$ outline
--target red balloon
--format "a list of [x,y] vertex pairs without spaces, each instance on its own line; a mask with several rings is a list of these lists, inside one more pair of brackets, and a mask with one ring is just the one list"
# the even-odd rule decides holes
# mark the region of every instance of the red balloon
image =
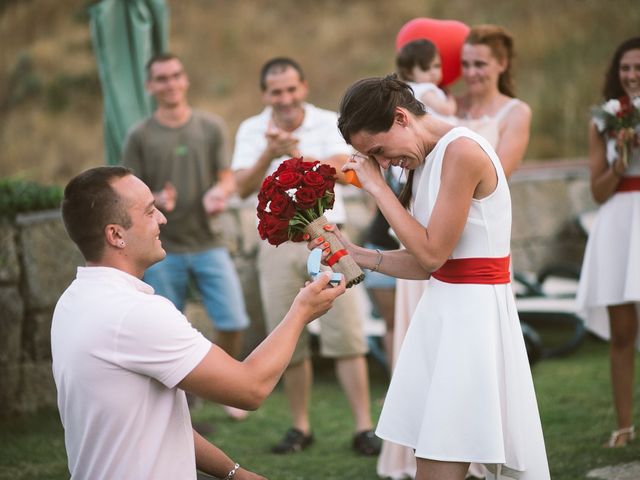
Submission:
[[440,85],[445,86],[457,80],[461,73],[461,49],[470,29],[466,24],[456,20],[439,20],[424,17],[411,20],[402,27],[396,36],[396,51],[400,50],[405,44],[418,39],[426,39],[432,41],[438,49],[442,63],[443,77]]

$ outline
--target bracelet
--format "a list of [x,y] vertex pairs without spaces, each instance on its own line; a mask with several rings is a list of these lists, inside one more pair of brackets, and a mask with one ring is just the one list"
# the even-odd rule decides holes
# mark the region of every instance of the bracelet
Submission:
[[383,255],[382,256],[382,252],[378,249],[375,249],[378,254],[378,257],[376,265],[369,271],[374,272],[378,271],[379,268],[381,264]]
[[222,480],[231,480],[235,475],[237,471],[240,467],[239,463],[235,463],[235,465],[234,466]]

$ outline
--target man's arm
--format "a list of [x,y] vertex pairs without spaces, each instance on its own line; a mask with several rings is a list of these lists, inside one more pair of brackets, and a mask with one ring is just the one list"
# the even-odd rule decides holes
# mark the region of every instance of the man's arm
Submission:
[[326,287],[331,274],[326,273],[318,276],[315,281],[310,283],[299,292],[286,316],[278,326],[244,361],[240,362],[227,355],[221,348],[213,345],[202,361],[178,384],[180,388],[215,402],[250,410],[256,409],[271,392],[289,363],[299,336],[306,324],[328,311],[335,299],[345,291],[344,279],[340,285],[333,288]]
[[254,165],[248,168],[236,170],[234,172],[238,195],[242,198],[246,198],[258,190],[262,183],[271,162],[275,158],[266,149],[258,158]]
[[205,193],[202,200],[205,212],[210,215],[220,212],[226,209],[228,197],[235,191],[235,181],[233,172],[229,169],[226,169],[218,173],[218,180],[215,185],[208,189]]
[[[196,466],[199,471],[223,479],[235,468],[236,463],[221,450],[199,434],[193,430],[196,462]],[[265,477],[249,471],[239,466],[232,479],[237,480],[265,480]]]

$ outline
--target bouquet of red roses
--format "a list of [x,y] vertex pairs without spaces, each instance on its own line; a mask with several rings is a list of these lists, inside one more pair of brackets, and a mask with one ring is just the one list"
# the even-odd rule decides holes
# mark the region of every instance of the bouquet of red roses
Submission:
[[638,143],[638,134],[636,130],[640,125],[640,97],[636,97],[631,100],[628,96],[624,96],[617,99],[611,99],[601,105],[597,106],[592,109],[593,120],[599,133],[606,133],[622,142],[622,148],[623,164],[627,166],[628,151],[631,146]]
[[323,229],[327,222],[323,211],[333,208],[336,172],[333,167],[316,161],[308,162],[300,158],[292,158],[282,162],[275,172],[265,178],[258,194],[257,215],[259,219],[258,232],[261,238],[276,246],[288,241],[301,242],[305,233],[309,234],[312,239],[323,235],[330,244],[331,254],[325,261],[334,270],[343,274],[348,287],[357,284],[364,279],[364,274],[346,250],[336,235]]

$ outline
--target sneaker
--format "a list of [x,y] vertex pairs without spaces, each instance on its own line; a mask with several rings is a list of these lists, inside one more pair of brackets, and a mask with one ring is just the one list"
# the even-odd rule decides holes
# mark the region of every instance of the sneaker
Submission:
[[312,434],[306,435],[299,429],[292,427],[285,434],[282,440],[272,448],[272,452],[278,454],[283,454],[299,452],[305,449],[312,444],[314,440]]
[[373,430],[368,430],[356,433],[353,438],[352,447],[358,454],[365,456],[375,456],[379,454],[381,449],[381,441],[375,434]]

